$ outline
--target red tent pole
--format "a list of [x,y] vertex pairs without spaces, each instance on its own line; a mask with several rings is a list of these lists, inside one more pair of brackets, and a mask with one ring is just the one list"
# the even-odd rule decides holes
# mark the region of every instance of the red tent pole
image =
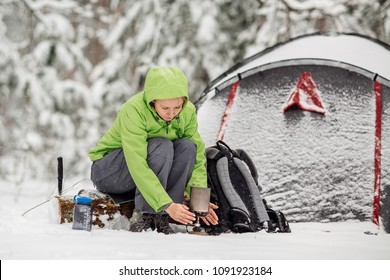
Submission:
[[374,82],[375,101],[376,107],[376,112],[375,135],[375,141],[374,164],[374,170],[375,174],[374,185],[373,213],[372,222],[379,226],[380,204],[380,199],[381,177],[381,147],[382,125],[382,86],[379,82],[375,81]]
[[238,84],[239,86],[239,81],[236,81],[236,82],[232,84],[229,94],[225,110],[224,114],[222,118],[220,129],[217,137],[217,141],[222,140],[223,140],[225,133],[225,129],[226,131],[228,117],[230,116],[231,109],[234,102],[234,99],[237,92]]

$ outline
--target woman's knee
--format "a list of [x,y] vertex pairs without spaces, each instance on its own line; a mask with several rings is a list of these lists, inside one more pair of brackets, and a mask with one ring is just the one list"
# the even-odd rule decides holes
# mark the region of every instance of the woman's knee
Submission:
[[154,138],[150,138],[148,141],[148,156],[151,157],[158,155],[165,158],[169,159],[173,159],[173,156],[174,150],[172,141],[166,138],[161,137],[158,137]]
[[98,190],[105,192],[114,193],[122,193],[130,190],[135,187],[134,182],[133,184],[134,186],[131,185],[132,179],[127,168],[122,149],[118,149],[112,151],[104,157],[98,160],[93,162],[91,169],[91,179]]
[[173,146],[174,144],[175,155],[180,154],[185,154],[183,155],[190,158],[192,157],[196,157],[196,145],[191,141],[187,139],[178,139],[174,141]]

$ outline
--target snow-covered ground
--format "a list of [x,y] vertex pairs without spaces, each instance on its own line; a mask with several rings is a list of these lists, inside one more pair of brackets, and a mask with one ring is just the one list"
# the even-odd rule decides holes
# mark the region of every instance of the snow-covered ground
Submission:
[[[336,260],[346,259],[365,260],[390,259],[390,235],[379,230],[369,222],[315,223],[291,223],[292,234],[268,234],[264,232],[241,234],[224,234],[220,236],[203,237],[179,233],[175,235],[165,235],[154,232],[138,233],[133,233],[123,230],[107,230],[95,228],[90,232],[72,230],[72,224],[54,224],[49,222],[48,213],[50,208],[48,203],[41,206],[22,216],[23,212],[47,199],[49,192],[56,186],[56,182],[26,182],[17,187],[5,182],[0,182],[0,191],[2,195],[0,199],[0,256],[2,260],[44,260],[48,259],[61,260],[80,260],[101,259],[105,260],[132,259],[174,259],[178,260],[189,259],[243,259],[252,260],[257,259]],[[378,235],[364,234],[368,230]],[[24,195],[18,195],[19,190]]]
[[[39,274],[41,279],[51,279],[52,271],[68,267],[55,279],[69,279],[76,271],[78,275],[112,277],[117,276],[121,267],[151,267],[162,266],[166,268],[175,265],[179,267],[208,267],[209,275],[196,279],[213,279],[214,275],[210,275],[213,266],[226,266],[271,265],[276,273],[269,279],[279,279],[300,273],[301,279],[311,279],[305,261],[312,260],[324,260],[310,264],[311,269],[322,269],[325,264],[329,268],[318,277],[332,276],[335,269],[340,268],[340,263],[327,260],[354,260],[354,262],[342,262],[342,269],[350,269],[361,263],[357,260],[365,260],[361,273],[354,272],[355,280],[374,269],[376,274],[388,270],[390,262],[390,235],[385,233],[369,222],[311,223],[291,223],[292,234],[268,234],[264,232],[241,234],[227,234],[206,237],[186,234],[166,235],[155,232],[133,233],[123,230],[112,230],[93,228],[91,232],[72,230],[72,224],[60,224],[50,223],[48,216],[51,207],[46,203],[22,216],[25,211],[47,199],[56,186],[56,182],[25,182],[18,186],[0,180],[0,256],[5,277],[1,279],[24,279],[28,276]],[[67,194],[78,192],[79,185]],[[238,275],[225,278],[223,279],[240,279]],[[339,276],[345,273],[351,275],[349,270],[343,270]],[[105,260],[104,264],[97,260]],[[141,277],[131,279],[146,279]]]

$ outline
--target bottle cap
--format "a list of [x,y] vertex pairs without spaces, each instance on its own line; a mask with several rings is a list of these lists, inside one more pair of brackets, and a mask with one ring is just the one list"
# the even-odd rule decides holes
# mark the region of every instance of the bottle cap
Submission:
[[92,198],[80,196],[79,195],[75,195],[73,200],[74,200],[75,203],[82,204],[90,204],[88,205],[92,204]]

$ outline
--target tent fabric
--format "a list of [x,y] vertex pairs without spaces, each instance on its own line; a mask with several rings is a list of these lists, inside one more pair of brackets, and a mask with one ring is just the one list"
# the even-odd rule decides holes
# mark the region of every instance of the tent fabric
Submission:
[[285,111],[294,106],[297,106],[303,110],[325,114],[325,110],[319,95],[319,91],[311,75],[311,73],[307,72],[303,72],[299,79],[297,84],[294,89],[287,101],[282,108],[284,112]]
[[229,97],[227,102],[226,107],[224,114],[222,118],[221,125],[218,135],[217,140],[223,140],[229,116],[231,112],[231,108],[234,102],[234,99],[236,95],[239,83],[240,82],[235,82],[232,86],[229,93]]
[[322,60],[324,63],[333,61],[337,64],[341,63],[340,67],[358,67],[373,75],[378,75],[380,79],[384,78],[386,86],[390,86],[390,68],[388,67],[390,60],[390,45],[373,38],[362,35],[350,33],[335,33],[327,34],[315,33],[297,37],[285,42],[279,43],[243,60],[232,67],[210,82],[204,91],[204,96],[219,86],[225,87],[228,80],[234,81],[239,75],[262,66],[289,61],[294,63],[312,58],[316,60],[315,64],[321,64]]
[[375,144],[374,167],[374,187],[373,210],[373,215],[372,220],[375,224],[379,225],[380,203],[380,194],[381,178],[382,174],[381,169],[381,153],[382,131],[382,85],[378,82],[374,80],[375,104],[376,108],[375,110],[376,114],[375,133]]

